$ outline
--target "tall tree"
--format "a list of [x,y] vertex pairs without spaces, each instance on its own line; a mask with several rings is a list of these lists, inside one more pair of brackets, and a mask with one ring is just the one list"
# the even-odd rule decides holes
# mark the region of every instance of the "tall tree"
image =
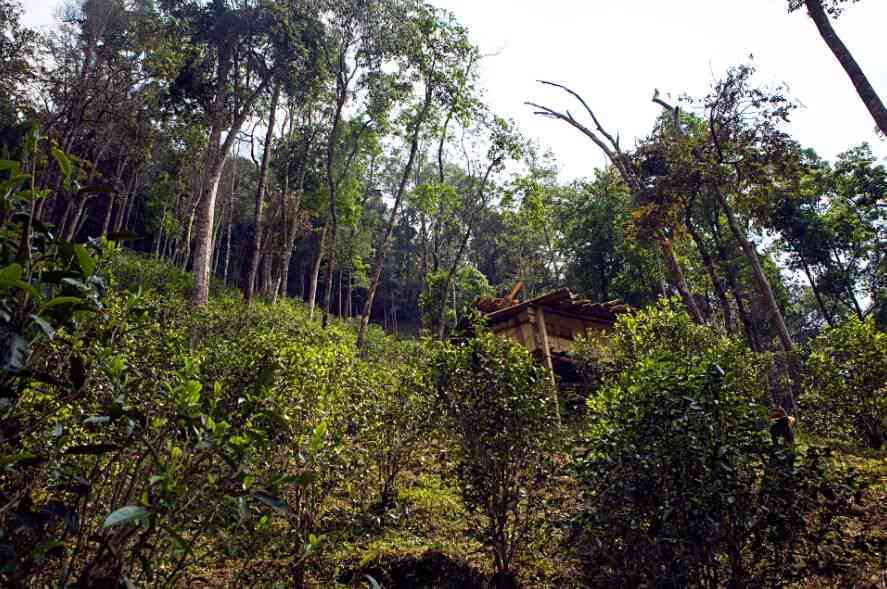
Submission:
[[[588,104],[579,94],[562,85],[549,82],[540,82],[546,85],[560,88],[578,100],[594,125],[594,130],[577,120],[569,111],[562,112],[534,103],[526,103],[536,109],[536,114],[564,121],[581,132],[602,150],[615,169],[619,171],[635,200],[640,203],[647,199],[649,190],[644,181],[644,175],[637,165],[622,149],[617,138],[605,130]],[[705,319],[689,287],[682,267],[675,253],[673,243],[664,227],[654,227],[652,233],[675,286],[692,318],[698,323],[704,323]]]
[[170,34],[175,34],[186,41],[189,51],[170,91],[180,107],[188,103],[201,108],[208,131],[208,142],[204,159],[204,178],[195,214],[195,247],[193,264],[194,286],[191,299],[193,304],[202,305],[208,301],[217,193],[225,162],[243,125],[283,64],[298,60],[302,46],[301,34],[311,17],[293,7],[271,4],[230,6],[226,0],[214,0],[208,4],[192,0],[171,0],[164,2]]
[[835,18],[840,15],[843,5],[849,0],[789,0],[789,10],[794,11],[806,6],[808,14],[815,24],[823,40],[832,52],[852,82],[860,98],[870,113],[882,134],[887,135],[887,109],[850,51],[840,38],[832,25],[829,15]]
[[421,5],[408,21],[402,41],[405,50],[404,55],[422,88],[421,97],[406,115],[406,125],[408,152],[398,184],[393,195],[393,203],[382,235],[376,246],[369,287],[362,311],[357,341],[358,347],[362,349],[365,343],[374,301],[404,196],[411,178],[419,147],[421,133],[429,118],[434,101],[440,91],[457,72],[464,71],[466,61],[477,52],[467,39],[467,31],[449,14],[428,5]]

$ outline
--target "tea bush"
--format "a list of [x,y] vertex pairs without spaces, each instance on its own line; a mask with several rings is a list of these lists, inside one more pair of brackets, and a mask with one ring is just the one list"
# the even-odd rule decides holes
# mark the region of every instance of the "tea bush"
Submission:
[[878,330],[872,316],[863,322],[854,317],[840,325],[826,330],[812,342],[806,364],[808,377],[801,400],[804,408],[805,423],[815,433],[854,442],[860,441],[871,448],[881,449],[887,437],[887,333]]
[[529,542],[544,513],[545,478],[549,471],[547,451],[552,450],[557,434],[557,413],[548,372],[532,359],[525,349],[481,330],[472,339],[439,345],[434,359],[435,382],[441,408],[453,440],[457,463],[456,474],[464,501],[478,516],[482,540],[492,553],[497,586],[508,587],[514,583],[512,566],[515,557]]
[[718,334],[711,328],[695,325],[676,304],[667,302],[618,321],[612,342],[612,361],[621,367],[591,402],[592,412],[583,450],[577,453],[577,472],[585,492],[586,507],[579,535],[589,583],[595,586],[694,587],[750,586],[776,578],[787,581],[824,539],[836,533],[836,515],[850,504],[849,487],[836,484],[829,476],[820,449],[797,450],[773,443],[767,429],[766,408],[761,402],[762,362],[739,342]]

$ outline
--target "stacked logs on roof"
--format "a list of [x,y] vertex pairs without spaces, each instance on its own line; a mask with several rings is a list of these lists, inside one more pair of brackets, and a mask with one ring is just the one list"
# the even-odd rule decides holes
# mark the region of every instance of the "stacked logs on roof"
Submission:
[[615,315],[621,313],[626,312],[629,308],[623,299],[617,299],[602,303],[595,303],[583,298],[579,298],[571,293],[570,296],[570,301],[571,305],[579,306],[584,308],[595,309],[603,309]]
[[474,301],[474,305],[478,310],[485,314],[493,313],[493,312],[513,306],[518,304],[517,295],[524,287],[524,283],[520,280],[508,295],[502,298],[494,297],[480,297]]

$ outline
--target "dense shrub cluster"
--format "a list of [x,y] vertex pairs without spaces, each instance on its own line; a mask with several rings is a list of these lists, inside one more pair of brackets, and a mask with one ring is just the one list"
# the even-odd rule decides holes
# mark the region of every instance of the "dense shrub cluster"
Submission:
[[837,516],[850,503],[849,487],[832,483],[821,449],[802,450],[774,443],[767,429],[767,410],[761,399],[762,360],[740,343],[694,323],[673,304],[661,304],[639,314],[622,318],[611,341],[610,360],[621,369],[606,382],[595,400],[584,449],[578,455],[578,473],[585,490],[586,508],[580,533],[589,582],[594,586],[705,587],[767,585],[772,578],[787,581],[817,553],[818,544],[838,534]]
[[507,587],[513,584],[512,564],[519,549],[524,548],[539,524],[539,517],[543,514],[545,483],[549,457],[545,451],[552,451],[557,422],[557,412],[548,374],[522,347],[488,333],[482,332],[467,341],[439,346],[435,359],[435,377],[439,400],[449,429],[453,434],[453,442],[457,458],[457,476],[464,502],[480,516],[484,542],[492,552],[498,587]]
[[887,333],[877,330],[873,316],[862,322],[854,317],[843,324],[825,331],[812,342],[807,363],[807,382],[802,400],[806,419],[810,429],[818,434],[861,443],[879,450],[887,439]]

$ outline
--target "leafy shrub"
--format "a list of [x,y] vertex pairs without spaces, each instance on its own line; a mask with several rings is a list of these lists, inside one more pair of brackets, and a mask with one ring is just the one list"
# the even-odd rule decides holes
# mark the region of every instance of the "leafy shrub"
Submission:
[[466,505],[479,515],[482,539],[492,552],[498,586],[507,586],[514,581],[511,568],[516,554],[530,539],[544,505],[542,495],[547,464],[546,450],[551,449],[557,430],[556,409],[547,372],[523,348],[482,331],[473,338],[459,343],[443,343],[438,346],[435,357],[435,381],[444,416],[454,440],[459,487]]
[[433,413],[433,399],[431,395],[427,363],[422,356],[423,348],[419,345],[393,341],[388,343],[391,349],[387,354],[370,362],[362,362],[361,395],[352,406],[353,411],[361,416],[363,422],[357,436],[366,448],[371,469],[376,477],[378,493],[377,507],[383,511],[391,506],[397,496],[397,485],[398,477],[430,430]]
[[748,586],[773,578],[790,579],[792,571],[815,551],[817,542],[835,532],[835,513],[847,504],[844,488],[829,481],[821,451],[800,452],[772,442],[766,428],[766,408],[760,402],[761,360],[740,342],[718,335],[714,330],[693,324],[674,302],[666,302],[618,321],[613,338],[612,361],[621,368],[591,402],[593,412],[583,450],[577,454],[577,471],[585,492],[586,508],[580,535],[590,585],[597,586],[680,587]]
[[45,382],[22,376],[22,395],[3,426],[16,422],[17,453],[3,455],[2,487],[5,506],[2,535],[4,575],[12,583],[93,586],[131,582],[139,586],[173,586],[210,556],[239,560],[238,574],[255,575],[248,563],[276,562],[261,583],[286,581],[289,586],[302,586],[310,558],[322,545],[323,502],[348,478],[360,487],[359,469],[350,467],[347,386],[357,351],[339,328],[323,331],[291,320],[301,314],[285,305],[249,307],[216,301],[198,313],[183,302],[150,293],[111,292],[105,297],[103,313],[60,330],[53,343],[36,347],[29,370],[56,375]]
[[812,431],[830,437],[862,442],[875,449],[881,448],[887,438],[887,334],[877,329],[873,318],[861,321],[854,317],[840,325],[826,330],[812,342],[807,362],[808,378],[802,398],[805,422]]

